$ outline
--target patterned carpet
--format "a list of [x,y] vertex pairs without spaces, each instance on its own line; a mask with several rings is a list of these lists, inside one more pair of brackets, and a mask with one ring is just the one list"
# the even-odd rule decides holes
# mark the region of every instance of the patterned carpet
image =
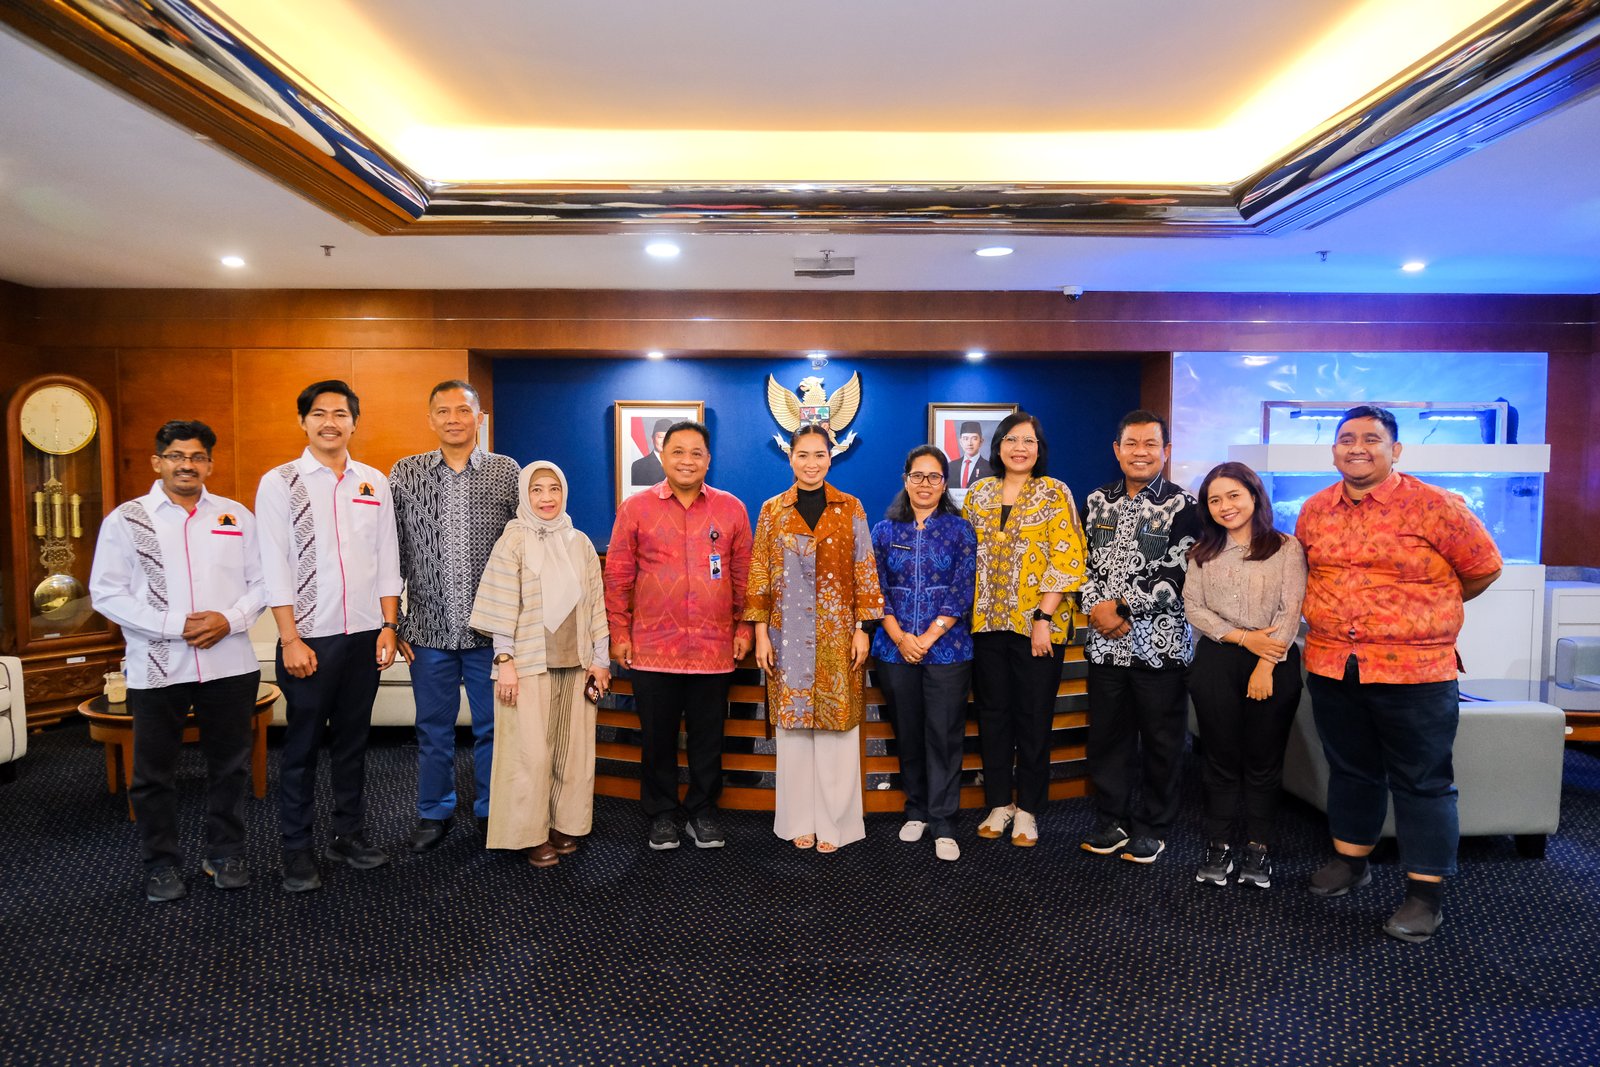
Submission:
[[[1600,761],[1592,751],[1568,751],[1561,831],[1543,862],[1518,859],[1509,839],[1469,840],[1446,903],[1448,923],[1433,943],[1415,948],[1385,938],[1378,928],[1399,899],[1401,875],[1392,862],[1377,866],[1373,886],[1336,902],[1310,898],[1302,882],[1322,857],[1320,815],[1291,801],[1274,889],[1199,887],[1198,771],[1189,763],[1184,823],[1153,868],[1087,856],[1075,847],[1091,816],[1087,800],[1055,804],[1041,819],[1042,844],[1030,851],[973,837],[976,815],[963,816],[961,862],[938,863],[930,843],[900,844],[894,817],[869,818],[869,839],[831,857],[799,852],[771,835],[770,815],[728,814],[729,848],[652,853],[632,804],[600,799],[594,835],[577,856],[546,872],[484,849],[464,822],[437,852],[370,872],[328,869],[323,891],[294,897],[277,888],[273,799],[248,801],[255,886],[220,894],[197,871],[203,768],[187,748],[182,786],[191,896],[175,905],[146,904],[138,887],[135,833],[121,800],[104,793],[102,753],[76,725],[33,736],[17,782],[1,788],[0,1063],[572,1063],[1591,1064],[1600,1007]],[[402,732],[381,732],[370,753],[370,836],[396,846],[411,826],[415,755]]]

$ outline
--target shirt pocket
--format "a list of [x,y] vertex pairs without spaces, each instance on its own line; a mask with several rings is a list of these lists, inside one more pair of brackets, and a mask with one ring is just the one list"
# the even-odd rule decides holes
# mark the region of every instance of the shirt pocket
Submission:
[[1146,562],[1159,562],[1166,556],[1170,537],[1170,527],[1156,527],[1146,524],[1141,524],[1137,532],[1137,539],[1141,555]]
[[1098,551],[1106,548],[1112,544],[1116,536],[1116,530],[1114,526],[1097,523],[1089,529],[1089,536],[1091,548]]

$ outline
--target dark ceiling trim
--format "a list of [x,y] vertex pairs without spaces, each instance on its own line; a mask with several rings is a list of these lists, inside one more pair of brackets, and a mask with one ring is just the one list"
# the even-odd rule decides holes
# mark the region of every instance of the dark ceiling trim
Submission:
[[610,234],[626,227],[702,232],[959,232],[1026,235],[1252,236],[1312,228],[1600,89],[1600,0],[1528,0],[1512,4],[1317,130],[1300,146],[1235,186],[1130,186],[1077,184],[811,183],[438,183],[415,174],[349,123],[248,37],[181,0],[146,0],[138,5],[103,0],[0,0],[0,20],[58,55],[225,149],[328,211],[370,232],[382,234]]

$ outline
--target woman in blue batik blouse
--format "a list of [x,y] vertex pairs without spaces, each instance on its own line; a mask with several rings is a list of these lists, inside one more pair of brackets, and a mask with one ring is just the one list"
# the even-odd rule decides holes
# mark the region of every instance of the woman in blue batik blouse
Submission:
[[905,486],[871,534],[885,604],[882,625],[873,639],[872,650],[898,743],[901,782],[906,796],[905,819],[899,839],[915,843],[931,827],[937,858],[954,861],[960,856],[951,824],[959,805],[960,775],[973,650],[968,620],[973,601],[977,542],[972,526],[958,513],[945,490],[945,457],[937,447],[924,445],[911,450],[905,463]]

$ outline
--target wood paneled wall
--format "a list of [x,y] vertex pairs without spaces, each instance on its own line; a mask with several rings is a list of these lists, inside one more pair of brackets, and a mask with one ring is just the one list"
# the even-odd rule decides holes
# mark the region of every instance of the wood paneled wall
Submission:
[[[401,454],[430,447],[421,392],[442,378],[466,377],[485,390],[485,407],[493,412],[490,372],[493,356],[616,355],[654,348],[709,356],[821,349],[867,355],[966,351],[1057,356],[1083,352],[1244,351],[1545,351],[1550,353],[1550,425],[1555,458],[1546,496],[1545,560],[1557,564],[1597,564],[1589,533],[1600,518],[1600,440],[1590,413],[1600,407],[1600,298],[1559,296],[1438,296],[1089,293],[1075,303],[1055,293],[839,293],[548,291],[305,291],[35,290],[0,283],[0,357],[8,384],[49,367],[80,375],[102,388],[119,413],[119,494],[141,493],[149,483],[149,438],[163,419],[191,414],[215,425],[224,439],[214,486],[249,501],[262,471],[298,452],[302,444],[292,402],[299,388],[319,377],[345,377],[362,397],[363,413],[353,451],[383,469]],[[1158,359],[1144,358],[1149,406],[1165,410]]]

